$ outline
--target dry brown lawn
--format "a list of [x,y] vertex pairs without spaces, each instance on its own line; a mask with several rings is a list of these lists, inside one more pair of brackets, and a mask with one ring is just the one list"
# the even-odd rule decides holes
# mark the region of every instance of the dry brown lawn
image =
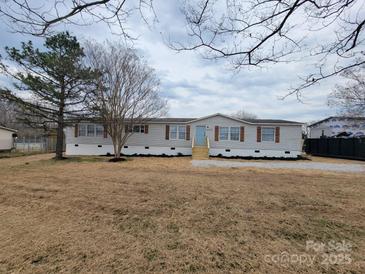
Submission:
[[[217,169],[192,168],[189,158],[130,158],[127,162],[111,163],[105,162],[106,158],[78,158],[57,162],[50,160],[51,155],[39,155],[0,160],[0,273],[53,273],[57,272],[90,273],[171,273],[175,272],[216,273],[364,273],[365,243],[365,175],[285,170],[262,170],[251,168]],[[331,240],[338,242],[344,240],[352,243],[351,264],[321,264],[323,254],[305,251],[307,239],[326,243]],[[316,255],[315,263],[309,266],[294,262],[284,264],[267,261],[267,256],[283,253]]]

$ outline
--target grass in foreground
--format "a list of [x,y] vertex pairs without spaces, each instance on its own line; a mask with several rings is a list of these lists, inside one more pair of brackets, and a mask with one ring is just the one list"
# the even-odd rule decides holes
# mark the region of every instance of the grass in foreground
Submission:
[[[360,273],[364,268],[365,206],[365,175],[338,174],[285,170],[231,169],[204,169],[192,168],[188,158],[136,158],[131,161],[112,163],[100,161],[99,157],[81,158],[56,162],[50,160],[48,155],[35,156],[1,160],[0,193],[0,272],[100,272],[135,273],[156,272],[235,273],[239,272],[268,273],[311,273],[315,272],[342,273]],[[323,265],[319,259],[311,266],[294,263],[285,266],[265,260],[265,256],[286,253],[293,254],[304,254],[307,239],[319,242],[347,240],[352,243],[351,264]]]

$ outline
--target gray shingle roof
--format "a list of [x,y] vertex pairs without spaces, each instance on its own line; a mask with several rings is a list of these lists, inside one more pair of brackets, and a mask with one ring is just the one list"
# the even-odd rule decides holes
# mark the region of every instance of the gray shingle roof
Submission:
[[[166,118],[154,118],[146,119],[146,122],[153,123],[184,123],[193,122],[196,120],[204,119],[208,119],[214,116],[219,115],[228,118],[236,120],[241,121],[244,123],[259,124],[293,124],[298,125],[303,123],[292,121],[290,121],[278,119],[240,119],[217,113],[212,115],[200,118],[181,118],[177,117],[173,118],[168,117]],[[95,121],[97,120],[95,119],[91,119]]]
[[[297,124],[300,122],[292,121],[277,119],[243,119],[243,121],[247,121],[247,122],[260,124],[260,123],[281,124],[283,123],[288,124]],[[242,120],[241,118],[240,120]]]
[[[243,122],[247,122],[257,124],[301,124],[298,122],[285,120],[277,119],[237,119],[242,121]],[[150,120],[151,122],[162,123],[184,123],[196,120],[197,118],[151,118]]]
[[152,122],[167,123],[181,123],[179,122],[183,123],[191,121],[197,119],[195,118],[152,118],[148,120]]

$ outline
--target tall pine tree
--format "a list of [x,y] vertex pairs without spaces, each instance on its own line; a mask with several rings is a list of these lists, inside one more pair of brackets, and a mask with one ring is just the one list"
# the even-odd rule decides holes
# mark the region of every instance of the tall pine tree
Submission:
[[85,66],[83,61],[84,53],[82,48],[75,37],[71,36],[68,32],[63,32],[50,37],[46,38],[43,50],[35,48],[30,40],[28,43],[22,43],[21,49],[11,48],[6,47],[6,51],[8,55],[8,59],[12,61],[12,65],[5,65],[3,61],[1,63],[4,72],[13,79],[13,88],[4,87],[0,87],[0,96],[8,100],[16,103],[23,111],[23,120],[30,124],[36,125],[40,123],[45,124],[52,124],[57,126],[56,159],[63,159],[63,129],[69,124],[73,123],[81,117],[87,114],[86,102],[89,94],[95,86],[95,78],[96,73],[88,67]]

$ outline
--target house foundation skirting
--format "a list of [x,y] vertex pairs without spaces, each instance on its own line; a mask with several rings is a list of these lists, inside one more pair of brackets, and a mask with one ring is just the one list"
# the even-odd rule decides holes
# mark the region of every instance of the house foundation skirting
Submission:
[[[176,147],[168,147],[146,146],[131,146],[127,145],[122,148],[122,154],[127,155],[166,155],[170,156],[185,155],[192,155],[192,148]],[[84,144],[66,144],[66,155],[101,155],[114,154],[113,146],[111,145]]]
[[[296,158],[301,155],[301,151],[279,150],[248,149],[233,149],[209,148],[209,156],[237,157],[255,157],[260,158],[264,157],[275,158]],[[192,155],[192,148],[184,147],[168,147],[146,146],[127,146],[127,145],[122,148],[122,153],[125,155],[165,155],[169,156],[186,155]],[[66,144],[66,155],[101,155],[114,154],[113,147],[112,145],[84,144]]]
[[302,154],[300,151],[280,150],[247,149],[223,149],[211,148],[208,155],[213,156],[234,157],[254,157],[261,158],[265,157],[272,158],[296,158]]

